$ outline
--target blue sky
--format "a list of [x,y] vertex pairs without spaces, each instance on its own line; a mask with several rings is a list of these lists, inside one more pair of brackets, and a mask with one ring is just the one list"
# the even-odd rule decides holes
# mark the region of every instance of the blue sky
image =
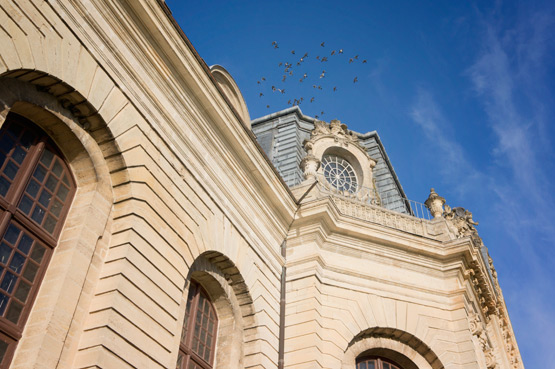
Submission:
[[[554,189],[555,173],[555,82],[555,3],[547,1],[496,2],[432,1],[316,1],[296,2],[274,1],[232,1],[190,2],[166,0],[175,17],[207,65],[220,64],[230,72],[241,89],[253,119],[288,107],[287,101],[304,97],[300,106],[304,113],[324,120],[339,119],[357,132],[378,131],[405,191],[410,199],[423,203],[432,187],[452,206],[462,206],[473,212],[480,234],[493,257],[525,366],[532,368],[555,362],[555,278],[552,273],[555,263]],[[293,63],[292,72],[283,83],[283,67],[278,66],[279,61]],[[300,66],[295,65],[306,51],[308,55]],[[287,90],[283,95],[270,87]],[[272,47],[272,40],[278,43],[279,49]],[[326,55],[329,61],[319,61]]]

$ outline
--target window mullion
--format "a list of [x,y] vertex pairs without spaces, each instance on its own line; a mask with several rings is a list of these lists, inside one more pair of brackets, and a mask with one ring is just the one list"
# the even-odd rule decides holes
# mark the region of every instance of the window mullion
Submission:
[[9,195],[9,200],[8,210],[13,214],[15,213],[19,201],[26,188],[27,184],[32,177],[32,173],[41,155],[45,148],[45,142],[40,140],[37,144],[30,148],[29,152],[23,163],[21,168],[12,185],[13,190]]

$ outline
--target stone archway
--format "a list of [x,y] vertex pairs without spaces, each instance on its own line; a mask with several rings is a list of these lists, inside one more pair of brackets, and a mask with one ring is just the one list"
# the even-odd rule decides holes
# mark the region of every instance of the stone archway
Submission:
[[[58,362],[62,366],[69,366],[76,350],[93,292],[93,288],[109,242],[113,199],[112,184],[112,167],[126,167],[115,143],[109,139],[111,135],[107,125],[87,99],[69,85],[41,71],[17,70],[0,75],[0,126],[11,111],[24,116],[45,131],[57,145],[65,157],[75,177],[77,188],[76,194],[58,243],[12,362],[13,366],[30,367],[39,362]],[[105,158],[111,155],[114,159],[109,162]]]
[[355,369],[356,358],[363,354],[373,354],[385,357],[399,363],[406,369],[444,369],[443,365],[437,356],[428,345],[410,333],[394,328],[372,327],[361,332],[355,337],[351,341],[346,348],[341,369]]
[[[256,342],[246,340],[246,335],[252,335],[257,326],[252,300],[247,286],[240,272],[233,262],[226,256],[219,252],[208,250],[195,259],[188,273],[184,295],[184,302],[188,292],[189,282],[193,279],[206,290],[216,310],[220,324],[218,334],[215,366],[219,368],[226,368],[230,369],[244,367],[245,353],[254,352]],[[182,319],[185,312],[183,307],[180,315]]]

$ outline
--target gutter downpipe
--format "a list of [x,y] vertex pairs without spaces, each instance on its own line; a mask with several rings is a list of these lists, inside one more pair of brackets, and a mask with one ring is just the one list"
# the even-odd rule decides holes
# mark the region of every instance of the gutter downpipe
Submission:
[[317,179],[314,182],[296,203],[297,207],[294,214],[293,219],[290,224],[286,235],[281,245],[281,255],[284,259],[284,265],[282,266],[280,294],[280,308],[279,331],[278,360],[278,369],[284,369],[284,352],[285,330],[286,289],[286,273],[287,269],[286,264],[286,255],[287,237],[292,225],[295,220],[302,201],[306,196],[314,187],[317,183]]

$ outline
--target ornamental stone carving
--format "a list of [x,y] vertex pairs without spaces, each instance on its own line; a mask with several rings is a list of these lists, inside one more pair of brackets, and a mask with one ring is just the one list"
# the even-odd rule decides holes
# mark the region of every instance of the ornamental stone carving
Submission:
[[[309,140],[305,140],[303,144],[307,154],[300,164],[306,179],[312,179],[316,173],[322,175],[321,162],[322,158],[326,155],[331,155],[339,157],[347,161],[352,167],[356,175],[357,180],[357,196],[368,197],[374,198],[373,189],[373,169],[376,165],[376,161],[370,157],[365,148],[360,144],[357,134],[347,129],[347,126],[334,118],[329,124],[323,121],[315,120],[313,129]],[[359,195],[358,192],[364,192]]]
[[434,219],[438,219],[439,218],[443,215],[444,211],[443,206],[445,203],[445,199],[437,194],[434,189],[435,188],[431,188],[429,197],[428,198],[425,202],[425,206],[429,209]]
[[458,238],[470,236],[474,238],[480,245],[482,240],[478,237],[478,233],[474,225],[480,224],[474,221],[473,217],[471,212],[461,207],[457,207],[453,208],[446,204],[445,207],[445,211],[443,215],[445,219],[449,220],[454,227]]
[[497,366],[493,348],[490,343],[489,337],[486,329],[485,329],[479,314],[475,313],[469,316],[469,327],[471,332],[477,339],[480,348],[484,354],[487,369],[493,369]]

